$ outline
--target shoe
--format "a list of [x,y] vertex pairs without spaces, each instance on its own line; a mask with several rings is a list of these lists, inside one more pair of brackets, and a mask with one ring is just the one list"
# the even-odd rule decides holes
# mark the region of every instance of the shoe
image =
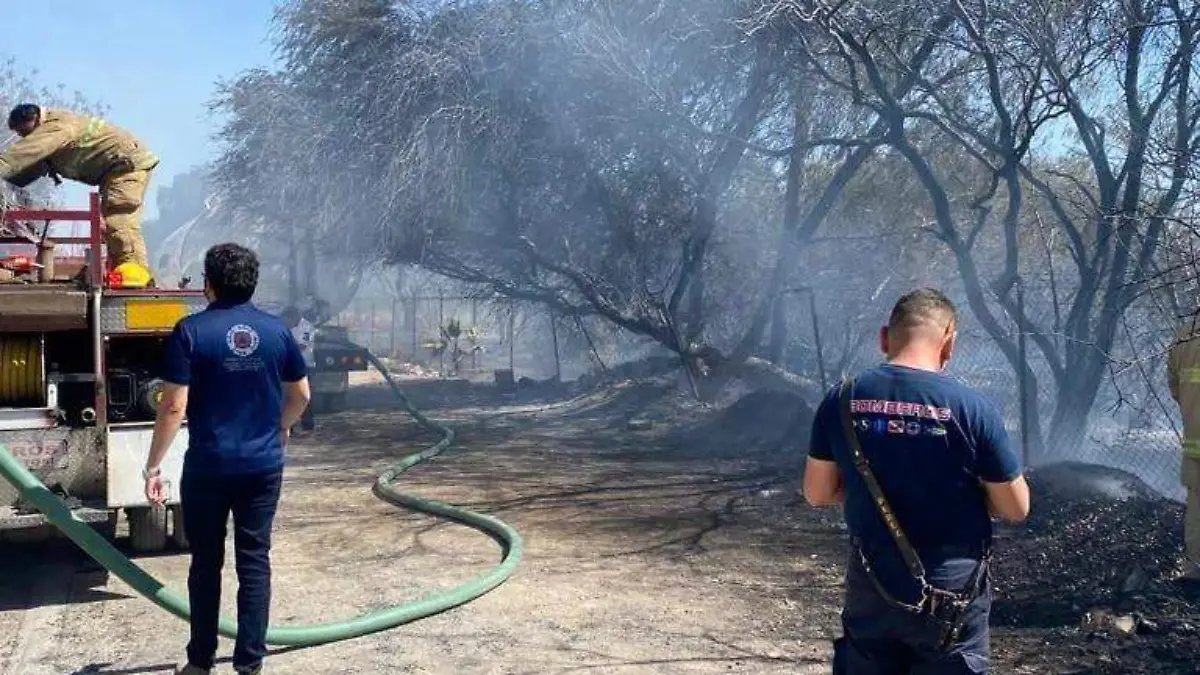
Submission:
[[181,669],[177,671],[177,675],[211,675],[212,670],[195,666],[189,663]]
[[263,665],[259,665],[248,669],[244,667],[242,668],[235,667],[235,672],[239,675],[261,675],[263,672]]

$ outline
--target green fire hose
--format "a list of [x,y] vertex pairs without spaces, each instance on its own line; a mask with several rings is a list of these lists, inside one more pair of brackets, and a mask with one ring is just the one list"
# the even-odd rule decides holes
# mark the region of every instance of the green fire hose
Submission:
[[[441,434],[441,440],[423,451],[406,456],[379,476],[372,489],[376,496],[399,507],[434,515],[475,528],[491,536],[502,546],[503,556],[500,564],[487,573],[444,593],[407,604],[363,615],[338,623],[301,626],[271,627],[267,634],[267,643],[279,646],[308,646],[345,640],[396,627],[468,603],[501,585],[517,569],[523,548],[522,540],[515,530],[500,520],[440,502],[400,493],[394,486],[401,474],[413,467],[440,454],[454,441],[452,430],[427,418],[416,409],[395,382],[387,368],[371,352],[366,352],[369,360],[382,374],[406,411],[425,429]],[[90,526],[75,517],[73,512],[0,444],[0,476],[19,489],[22,497],[40,511],[69,538],[108,570],[161,608],[185,620],[191,616],[186,598],[169,589],[121,553],[107,540]],[[221,634],[231,638],[236,636],[237,622],[222,616],[219,628]]]

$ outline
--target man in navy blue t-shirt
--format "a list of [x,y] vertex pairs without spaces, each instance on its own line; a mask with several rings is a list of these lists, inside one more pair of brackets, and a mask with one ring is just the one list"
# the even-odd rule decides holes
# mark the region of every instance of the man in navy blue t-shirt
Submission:
[[238,582],[237,613],[238,633],[232,662],[237,673],[260,673],[266,652],[265,639],[269,616],[271,530],[280,494],[284,455],[290,431],[308,404],[310,395],[304,358],[289,328],[279,319],[256,308],[251,302],[257,284],[259,264],[254,252],[235,244],[220,244],[207,251],[204,266],[206,296],[211,304],[203,311],[180,320],[166,344],[163,378],[165,384],[145,473],[147,498],[161,504],[166,497],[159,466],[186,414],[189,436],[181,483],[181,499],[185,532],[193,554],[188,583],[191,609],[191,639],[187,647],[188,665],[179,672],[189,675],[205,675],[212,670],[218,643],[219,603],[227,521],[232,512]]
[[[841,386],[832,390],[816,411],[804,480],[804,496],[814,507],[842,504],[854,549],[847,569],[843,635],[834,642],[835,675],[986,673],[990,650],[988,620],[991,601],[990,579],[982,562],[990,551],[993,515],[1018,523],[1028,517],[1029,493],[1018,457],[997,410],[987,399],[941,372],[951,357],[956,337],[956,309],[950,301],[937,290],[923,289],[905,295],[896,304],[880,339],[886,362],[853,378],[843,403]],[[849,429],[913,556],[907,560],[872,495],[868,480],[857,466]],[[963,602],[961,633],[945,640],[953,601]],[[930,587],[964,595],[953,599],[922,585],[916,577],[922,567]]]

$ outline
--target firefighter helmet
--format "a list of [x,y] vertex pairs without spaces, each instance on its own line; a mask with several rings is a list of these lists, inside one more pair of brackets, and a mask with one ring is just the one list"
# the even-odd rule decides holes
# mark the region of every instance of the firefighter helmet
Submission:
[[119,264],[113,271],[115,277],[110,285],[127,288],[142,288],[148,285],[151,279],[149,270],[137,263],[131,262]]

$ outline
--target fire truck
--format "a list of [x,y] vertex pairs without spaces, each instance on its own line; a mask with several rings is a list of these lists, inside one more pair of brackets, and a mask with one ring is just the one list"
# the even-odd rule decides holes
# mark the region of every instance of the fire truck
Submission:
[[[186,421],[162,464],[171,497],[165,506],[154,507],[144,498],[141,472],[148,454],[162,384],[159,373],[164,341],[180,319],[207,306],[201,288],[124,288],[115,274],[106,270],[99,196],[92,193],[88,210],[9,210],[3,213],[0,242],[10,254],[8,270],[0,282],[0,442],[72,507],[77,518],[108,534],[114,533],[121,513],[127,517],[131,548],[140,551],[160,551],[171,541],[186,549],[178,498],[183,455],[187,442]],[[0,480],[0,538],[18,538],[21,533],[47,526],[44,516],[21,502],[15,490]],[[56,236],[56,227],[72,223],[86,223],[87,236]],[[76,263],[57,252],[58,247],[82,249],[82,260]],[[14,236],[23,229],[38,236]],[[24,256],[10,255],[23,247]]]

